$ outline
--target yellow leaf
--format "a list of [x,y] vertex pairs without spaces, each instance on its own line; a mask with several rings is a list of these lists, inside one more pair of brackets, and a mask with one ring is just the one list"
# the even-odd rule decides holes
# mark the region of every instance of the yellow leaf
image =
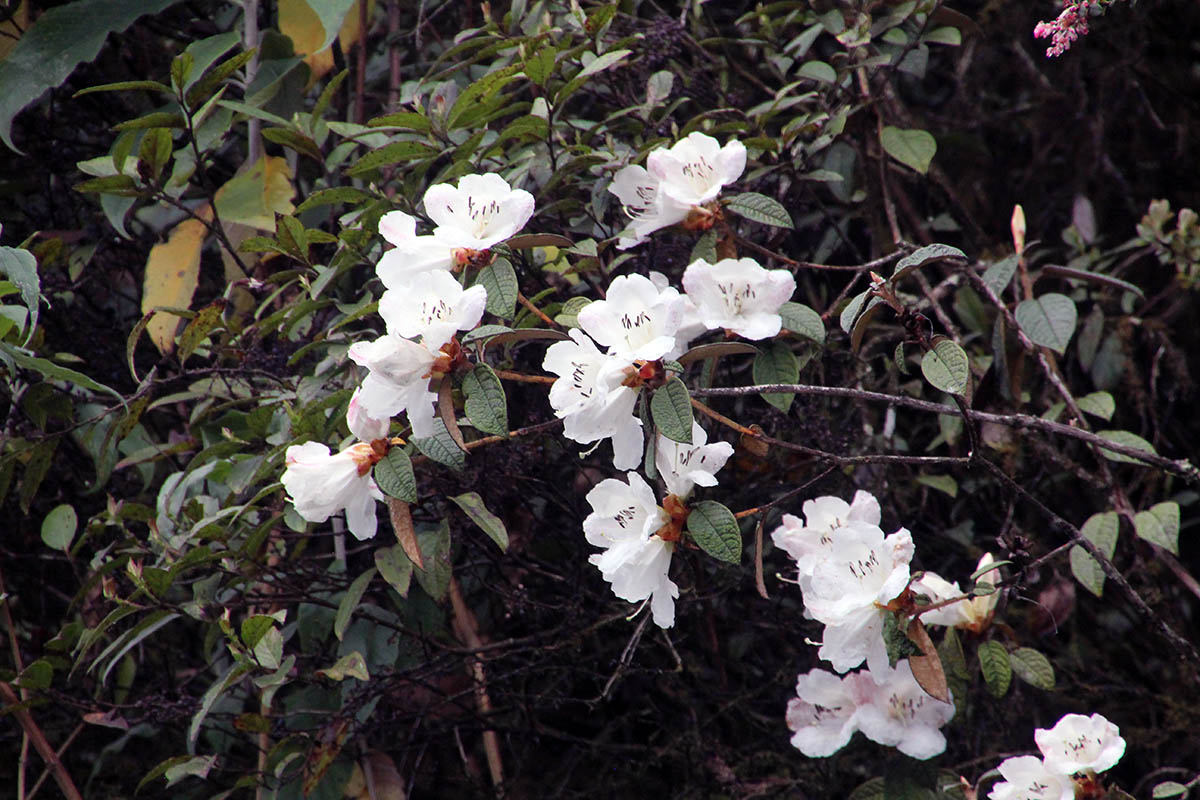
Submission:
[[[387,754],[380,752],[371,752],[355,763],[352,775],[345,785],[343,797],[352,800],[367,800],[372,797],[376,800],[406,800],[403,781],[394,762]],[[363,766],[371,772],[369,782]]]
[[279,0],[278,5],[279,30],[292,40],[294,52],[298,55],[312,55],[324,44],[325,30],[318,15],[305,0]]
[[217,210],[223,223],[239,223],[270,232],[275,232],[275,213],[289,215],[295,208],[291,200],[295,193],[291,181],[292,175],[284,157],[264,157],[258,161],[247,171],[235,176],[217,191],[216,198]]
[[[196,219],[186,219],[173,229],[167,241],[153,246],[147,261],[143,287],[142,314],[159,307],[189,308],[198,282],[201,253],[207,233],[204,223]],[[174,338],[180,319],[168,313],[154,315],[147,326],[148,335],[162,354],[169,354],[174,348]],[[200,213],[205,218],[211,217],[211,213],[206,206]]]

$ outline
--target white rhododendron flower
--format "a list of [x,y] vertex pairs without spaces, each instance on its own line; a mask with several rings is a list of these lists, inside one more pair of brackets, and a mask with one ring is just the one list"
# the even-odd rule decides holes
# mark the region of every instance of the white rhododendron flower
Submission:
[[856,723],[859,730],[869,738],[881,744],[897,747],[903,753],[915,759],[927,759],[944,752],[947,740],[939,729],[954,716],[954,704],[940,701],[927,694],[916,681],[907,660],[901,660],[892,669],[885,664],[882,669],[872,669],[868,675],[859,675],[858,690],[868,695],[859,708]]
[[1066,714],[1052,729],[1035,729],[1035,740],[1044,757],[1047,769],[1067,775],[1085,771],[1102,772],[1114,766],[1125,753],[1126,742],[1119,734],[1119,728],[1100,714],[1093,714],[1089,717],[1079,714]]
[[740,177],[745,168],[747,155],[745,146],[734,139],[721,148],[713,137],[695,131],[668,149],[655,149],[647,158],[648,173],[659,180],[659,192],[677,203],[689,206],[700,206],[716,198],[722,188]]
[[867,660],[868,668],[877,673],[887,668],[887,653],[882,637],[883,616],[888,613],[884,607],[907,587],[912,549],[911,533],[904,529],[885,537],[879,528],[862,523],[840,530],[834,538],[829,554],[817,563],[804,593],[805,606],[815,619],[826,624],[819,656],[830,661],[837,671],[844,672]]
[[618,249],[627,249],[639,243],[655,231],[684,221],[691,210],[691,206],[676,202],[659,191],[659,181],[648,173],[645,168],[637,165],[629,165],[616,172],[608,190],[618,198],[631,221],[626,230],[633,237],[620,237],[617,243]]
[[512,188],[496,173],[464,175],[456,186],[438,183],[427,190],[423,200],[426,213],[436,226],[432,234],[418,236],[415,232],[415,218],[402,212],[391,212],[380,219],[380,233],[396,248],[386,253],[377,265],[377,273],[388,289],[402,287],[418,274],[432,270],[448,270],[466,263],[477,253],[485,251],[511,237],[525,225],[534,211],[534,198],[529,192]]
[[674,544],[663,540],[655,533],[671,521],[669,515],[657,505],[653,490],[636,472],[628,472],[626,483],[616,479],[606,479],[595,486],[585,498],[594,510],[582,523],[587,542],[605,550],[590,557],[588,562],[597,566],[617,597],[635,603],[649,599],[654,623],[663,628],[673,627],[674,620],[674,601],[679,595],[678,587],[667,577]]
[[344,509],[348,528],[357,539],[362,540],[374,537],[377,529],[375,502],[385,499],[371,476],[374,452],[368,444],[358,443],[332,456],[327,446],[316,442],[290,446],[286,452],[286,466],[281,481],[298,514],[307,521],[324,522],[332,515]]
[[994,785],[988,795],[991,800],[1075,800],[1075,785],[1068,775],[1047,769],[1043,761],[1035,756],[1021,756],[1004,760],[997,768],[1005,780]]
[[666,485],[668,493],[684,498],[690,493],[695,485],[710,487],[718,484],[714,474],[721,469],[733,452],[733,446],[726,442],[707,443],[707,434],[699,424],[692,421],[692,444],[688,445],[673,441],[661,435],[657,437],[655,457],[656,466]]
[[795,279],[786,269],[767,270],[751,258],[721,259],[714,265],[700,258],[690,264],[684,272],[682,283],[688,298],[694,303],[697,315],[708,329],[727,329],[747,339],[760,340],[776,336],[783,326],[778,308],[790,299],[795,289]]
[[478,323],[486,306],[487,296],[484,286],[477,285],[465,290],[452,275],[444,271],[434,271],[414,276],[406,287],[386,290],[379,300],[379,312],[385,321],[390,334],[412,339],[419,338],[428,349],[436,350],[450,340],[456,331],[473,329]]
[[682,296],[672,287],[659,288],[647,277],[635,274],[615,278],[608,287],[606,299],[590,303],[579,311],[577,318],[581,328],[598,343],[607,347],[610,355],[636,360],[652,361],[662,358],[672,358],[679,354],[676,335],[681,322],[684,306]]
[[419,343],[388,334],[372,342],[357,342],[350,347],[349,356],[356,363],[370,371],[360,388],[359,400],[365,413],[377,419],[389,418],[406,410],[415,437],[427,437],[433,435],[435,414],[432,406],[437,396],[429,390],[429,381],[434,363],[440,354]]
[[583,331],[573,328],[569,333],[571,340],[558,342],[548,347],[543,363],[543,369],[561,376],[551,386],[549,400],[557,416],[564,420],[564,435],[571,440],[584,444],[608,438],[612,439],[614,467],[626,470],[636,467],[642,459],[643,441],[641,421],[633,414],[639,391],[623,384],[633,369],[632,361],[602,353]]
[[[998,600],[998,593],[977,597],[967,597],[956,582],[951,583],[933,572],[924,572],[921,577],[911,583],[910,588],[916,593],[928,596],[933,605],[957,598],[967,598],[921,614],[921,619],[924,623],[966,629],[980,632],[990,623]],[[976,580],[990,583],[999,581],[999,568],[981,574]],[[981,557],[976,572],[994,562],[994,558],[990,552]]]
[[790,743],[808,757],[828,757],[848,743],[857,729],[857,712],[861,697],[856,688],[860,676],[858,672],[841,678],[825,670],[813,670],[798,676],[796,689],[797,697],[790,700],[787,707],[786,718],[789,729],[794,731]]
[[713,137],[694,131],[669,149],[659,148],[649,153],[646,169],[632,164],[617,172],[609,189],[621,202],[632,222],[625,232],[633,235],[619,238],[617,248],[626,249],[641,242],[652,232],[684,221],[694,213],[705,215],[712,213],[702,207],[716,198],[723,187],[739,178],[746,165],[746,149],[739,141],[731,141],[721,148]]
[[346,411],[347,424],[352,434],[361,441],[369,443],[377,439],[386,438],[390,429],[390,417],[376,418],[368,415],[361,405],[361,387],[354,391]]
[[835,496],[825,496],[806,501],[802,506],[803,520],[791,514],[783,515],[781,525],[771,533],[773,542],[797,562],[803,588],[817,562],[827,556],[832,546],[834,530],[858,523],[878,528],[881,518],[881,510],[877,499],[867,492],[858,489],[851,504]]

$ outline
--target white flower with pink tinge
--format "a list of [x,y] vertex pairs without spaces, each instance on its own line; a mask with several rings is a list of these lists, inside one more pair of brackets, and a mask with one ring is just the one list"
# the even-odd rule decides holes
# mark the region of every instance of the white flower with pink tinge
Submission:
[[437,184],[427,189],[423,201],[426,213],[436,226],[432,234],[418,236],[415,232],[415,218],[402,212],[391,212],[380,219],[380,232],[395,248],[384,254],[377,266],[377,273],[387,288],[392,289],[405,285],[416,275],[429,270],[450,270],[511,237],[525,225],[534,211],[534,198],[529,192],[512,188],[500,175],[489,173],[481,175],[466,175],[460,178],[457,187],[447,184]]
[[359,399],[363,411],[371,417],[385,419],[406,412],[415,437],[431,437],[435,432],[433,404],[437,397],[429,388],[431,375],[435,362],[442,354],[438,351],[432,351],[423,344],[388,334],[372,342],[357,342],[348,349],[351,360],[370,371],[360,387]]
[[690,264],[684,272],[682,283],[687,296],[695,306],[695,313],[708,329],[725,329],[751,340],[761,340],[776,336],[783,327],[779,308],[790,299],[795,289],[795,279],[786,269],[767,270],[751,258],[721,259],[714,265],[700,258]]
[[[977,633],[987,627],[993,617],[999,597],[998,592],[976,597],[967,597],[959,588],[957,582],[951,583],[935,573],[926,571],[909,585],[912,591],[929,597],[932,605],[958,598],[965,598],[922,614],[920,619],[925,623],[971,630]],[[995,584],[1000,578],[999,567],[979,574],[977,581]],[[982,570],[995,561],[991,553],[987,553],[980,559],[976,572]]]
[[631,360],[602,353],[583,331],[574,328],[569,332],[570,340],[556,342],[547,349],[542,368],[558,375],[549,392],[549,400],[557,416],[564,420],[564,436],[582,444],[612,438],[613,462],[616,468],[626,470],[636,467],[642,459],[643,439],[641,421],[633,414],[639,391],[624,384],[626,379],[637,370]]
[[685,221],[692,213],[709,214],[702,206],[716,199],[722,188],[740,177],[746,165],[746,149],[739,141],[730,141],[723,148],[711,137],[699,132],[694,132],[670,148],[658,148],[648,155],[646,168],[635,165],[626,166],[616,173],[608,190],[618,198],[632,221],[616,244],[619,249],[626,249],[640,243],[652,232]]
[[315,441],[289,447],[286,452],[286,466],[281,481],[299,516],[310,522],[323,522],[338,511],[345,510],[348,529],[358,540],[373,538],[378,530],[374,504],[385,499],[371,476],[371,468],[377,459],[370,445],[362,443],[355,444],[332,456],[328,447]]
[[675,543],[663,540],[656,533],[671,521],[669,515],[657,505],[653,489],[635,472],[628,472],[627,483],[614,479],[606,479],[595,486],[585,497],[594,511],[582,522],[588,543],[605,550],[590,557],[588,562],[597,566],[617,597],[635,603],[649,600],[653,620],[660,628],[671,628],[674,622],[674,601],[680,594],[677,585],[667,576]]
[[708,444],[706,431],[693,420],[692,427],[692,445],[679,443],[659,434],[656,441],[655,460],[656,466],[665,483],[668,492],[682,499],[690,494],[695,485],[710,487],[718,485],[714,474],[721,469],[733,453],[733,446],[726,442]]
[[1081,772],[1103,772],[1114,766],[1125,753],[1126,742],[1119,734],[1119,728],[1100,714],[1086,716],[1079,714],[1067,714],[1060,719],[1052,729],[1035,729],[1035,740],[1043,756],[1047,769],[1069,775]]
[[830,552],[836,530],[859,523],[878,528],[881,518],[881,509],[875,497],[866,491],[858,490],[850,504],[836,496],[825,496],[806,501],[802,506],[803,520],[791,514],[783,515],[780,526],[771,533],[772,541],[796,561],[803,590],[817,562],[825,558]]
[[1075,785],[1070,776],[1048,769],[1042,760],[1034,756],[1022,756],[1006,759],[997,768],[1004,780],[994,785],[987,796],[992,800],[1075,800]]
[[636,274],[614,278],[608,288],[605,299],[590,303],[579,312],[577,317],[580,327],[596,342],[608,348],[609,355],[632,360],[653,361],[662,358],[674,358],[681,351],[676,336],[683,318],[684,302],[678,291],[671,287],[659,287],[649,278]]

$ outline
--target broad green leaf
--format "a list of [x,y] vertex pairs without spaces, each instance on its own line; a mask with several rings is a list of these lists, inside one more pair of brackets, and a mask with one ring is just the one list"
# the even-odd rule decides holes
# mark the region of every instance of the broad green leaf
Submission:
[[[762,346],[754,360],[752,368],[752,376],[755,384],[795,384],[799,378],[799,362],[795,355],[787,345],[781,342],[769,342]],[[762,398],[786,414],[794,399],[794,393],[762,393]]]
[[1107,392],[1101,391],[1092,393],[1077,399],[1077,405],[1082,411],[1110,421],[1115,410],[1115,401],[1112,395]]
[[351,584],[340,602],[336,613],[333,631],[339,642],[344,638],[346,630],[351,620],[353,613],[358,607],[365,592],[370,582],[378,572],[377,568],[371,567],[358,576]]
[[942,44],[952,46],[959,46],[961,43],[961,33],[956,27],[950,26],[943,26],[934,29],[920,38],[923,43],[931,43]]
[[1055,675],[1053,667],[1045,656],[1038,651],[1031,648],[1021,647],[1009,654],[1009,659],[1012,671],[1017,677],[1034,687],[1049,691],[1055,687]]
[[880,142],[885,152],[900,162],[922,174],[926,173],[937,149],[937,143],[933,136],[925,130],[915,129],[902,129],[892,126],[885,126],[880,134]]
[[512,64],[495,70],[474,81],[459,94],[447,118],[447,128],[451,130],[459,126],[460,119],[475,111],[491,99],[508,83],[518,78],[523,64]]
[[178,358],[181,365],[192,355],[200,344],[207,339],[213,330],[221,324],[223,312],[226,304],[224,298],[219,298],[198,311],[185,327],[179,338]]
[[977,654],[981,669],[988,691],[997,698],[1002,697],[1008,692],[1012,676],[1012,669],[1007,651],[1001,643],[994,641],[988,641],[980,643]]
[[717,232],[715,229],[710,229],[697,239],[691,251],[689,258],[689,263],[699,260],[703,260],[711,264],[715,264],[719,260],[716,252]]
[[38,322],[40,293],[40,283],[38,275],[36,258],[29,251],[5,246],[0,248],[0,273],[4,274],[20,292],[22,300],[29,312],[29,322],[26,342],[33,334]]
[[252,649],[254,658],[263,669],[274,670],[279,668],[283,659],[283,640],[281,631],[276,626],[270,626]]
[[861,317],[866,316],[866,311],[882,302],[881,298],[870,295],[870,290],[865,290],[853,297],[845,307],[839,316],[839,325],[846,334],[852,335]]
[[1156,784],[1152,792],[1152,797],[1155,800],[1166,800],[1167,798],[1186,797],[1189,791],[1188,786],[1172,781],[1167,781]]
[[483,286],[487,293],[486,310],[496,316],[506,320],[513,320],[519,290],[517,276],[510,261],[505,258],[498,258],[480,271],[476,279],[476,283]]
[[779,313],[782,319],[782,327],[787,330],[810,339],[820,345],[824,345],[826,334],[824,322],[816,311],[804,304],[789,301],[780,306]]
[[956,395],[962,395],[967,388],[969,376],[969,360],[964,350],[952,340],[944,337],[935,337],[932,349],[926,352],[921,361],[922,373],[931,385],[945,392]]
[[275,625],[276,621],[273,617],[265,615],[254,615],[245,619],[240,626],[240,638],[246,647],[253,650],[265,634]]
[[424,438],[413,438],[412,442],[420,452],[433,460],[458,471],[465,469],[465,453],[455,442],[442,420],[439,418],[434,421],[435,432],[433,436]]
[[262,129],[261,134],[267,140],[282,145],[319,162],[323,164],[324,157],[319,147],[314,140],[302,132],[289,128],[279,128],[274,127]]
[[416,570],[414,575],[422,589],[433,599],[440,602],[447,594],[451,577],[451,565],[450,561],[451,543],[449,528],[446,520],[442,520],[438,528],[432,531],[422,531],[417,534],[425,568]]
[[791,217],[785,208],[777,201],[765,195],[753,192],[746,192],[731,196],[726,202],[726,208],[741,216],[756,222],[789,229],[794,227]]
[[52,684],[54,668],[52,664],[47,659],[38,659],[25,667],[17,678],[16,683],[20,688],[29,690],[38,691],[48,688]]
[[46,10],[24,33],[4,61],[0,62],[0,137],[11,149],[16,150],[11,137],[12,123],[17,114],[49,89],[62,85],[78,64],[95,58],[111,32],[123,31],[142,15],[159,13],[179,0],[77,0]]
[[891,279],[893,283],[914,270],[933,262],[949,259],[967,260],[965,253],[953,246],[942,244],[932,244],[923,247],[904,257],[895,265]]
[[481,340],[486,340],[499,335],[509,333],[513,333],[513,329],[502,325],[481,325],[462,335],[461,342],[464,345]]
[[1009,284],[1018,267],[1018,257],[1014,254],[990,265],[985,271],[981,280],[1000,298]]
[[958,489],[958,483],[954,478],[948,475],[921,475],[916,478],[918,483],[928,486],[942,492],[952,498],[957,497]]
[[52,509],[43,520],[41,528],[41,538],[45,544],[53,549],[64,551],[68,550],[77,530],[78,520],[75,509],[70,504],[61,504]]
[[742,552],[741,532],[736,519],[731,511],[725,506],[719,503],[705,500],[692,507],[687,519],[687,531],[698,546],[707,553],[720,560],[733,564],[740,563]]
[[1015,318],[1030,339],[1036,344],[1048,347],[1063,355],[1076,326],[1077,314],[1074,302],[1067,296],[1056,293],[1049,293],[1033,299],[1022,301],[1015,310]]
[[[1092,515],[1080,529],[1081,535],[1093,543],[1107,558],[1111,559],[1117,544],[1119,529],[1119,515],[1115,512],[1106,512]],[[1106,577],[1100,565],[1083,547],[1077,545],[1071,548],[1069,556],[1070,566],[1073,574],[1080,584],[1098,597],[1101,596]]]
[[[1152,455],[1156,454],[1154,447],[1147,441],[1141,437],[1128,431],[1122,430],[1104,430],[1097,432],[1097,436],[1115,444],[1143,451]],[[1101,448],[1101,454],[1111,461],[1137,464],[1142,462],[1136,458]]]
[[539,86],[545,86],[547,80],[553,70],[558,49],[555,45],[551,44],[541,48],[526,58],[523,64],[523,71],[530,81]]
[[502,520],[488,510],[482,498],[476,492],[470,492],[450,498],[465,514],[499,546],[502,551],[506,551],[509,543],[508,533]]
[[833,67],[824,61],[814,60],[803,63],[796,72],[797,78],[803,78],[831,84],[835,83],[837,79],[837,74]]
[[583,78],[597,73],[603,70],[611,68],[627,57],[632,51],[628,49],[619,49],[617,50],[611,50],[599,56],[590,62],[578,73],[577,78]]
[[338,659],[336,663],[328,668],[316,670],[316,674],[321,675],[334,681],[339,682],[348,677],[352,677],[364,681],[368,681],[370,677],[366,662],[362,654],[358,651],[353,651]]
[[508,436],[507,404],[505,391],[494,370],[486,364],[478,364],[473,370],[465,375],[462,382],[462,389],[466,398],[464,408],[464,412],[469,422],[479,431],[500,436]]
[[403,597],[407,597],[413,571],[413,562],[405,553],[401,545],[376,549],[374,555],[374,560],[379,573],[389,585]]
[[373,476],[380,490],[386,494],[409,503],[417,503],[417,487],[410,456],[400,447],[392,446],[385,457],[375,464]]
[[1149,510],[1136,513],[1134,521],[1136,534],[1141,538],[1159,546],[1178,556],[1178,540],[1180,528],[1180,506],[1174,502],[1164,502],[1152,506]]
[[180,762],[172,764],[165,769],[163,775],[169,787],[188,777],[197,777],[204,780],[217,761],[217,754],[206,756],[195,756]]
[[668,439],[685,444],[692,444],[692,426],[693,418],[689,391],[679,378],[671,378],[667,383],[655,390],[650,403],[651,414],[656,430]]

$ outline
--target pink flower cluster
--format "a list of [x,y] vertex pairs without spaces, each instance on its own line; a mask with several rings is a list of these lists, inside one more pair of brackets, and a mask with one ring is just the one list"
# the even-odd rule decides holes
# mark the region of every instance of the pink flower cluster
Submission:
[[1033,31],[1034,38],[1051,38],[1051,45],[1046,52],[1047,57],[1054,57],[1060,55],[1069,49],[1075,40],[1081,36],[1087,35],[1089,31],[1088,18],[1090,11],[1094,8],[1100,8],[1102,4],[1101,0],[1063,0],[1064,8],[1056,19],[1050,22],[1038,22]]

